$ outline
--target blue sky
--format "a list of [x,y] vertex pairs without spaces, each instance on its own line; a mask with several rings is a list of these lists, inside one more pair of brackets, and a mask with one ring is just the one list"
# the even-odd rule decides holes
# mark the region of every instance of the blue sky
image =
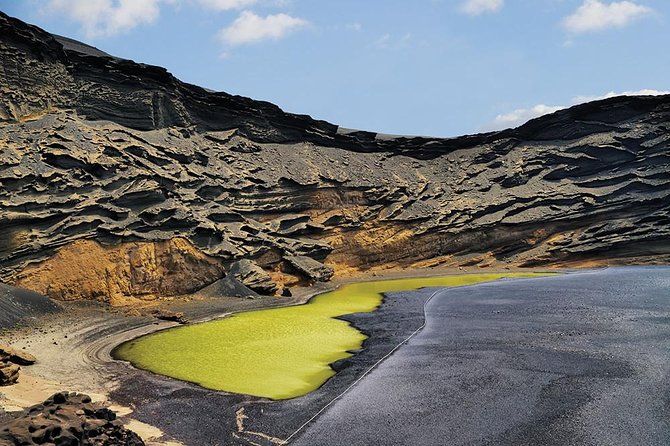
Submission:
[[165,67],[181,79],[201,86],[273,102],[288,111],[308,114],[343,126],[389,133],[452,136],[517,125],[530,117],[589,99],[627,92],[659,93],[670,89],[669,28],[670,0],[161,0],[0,0],[1,11],[59,34],[79,39],[117,56]]

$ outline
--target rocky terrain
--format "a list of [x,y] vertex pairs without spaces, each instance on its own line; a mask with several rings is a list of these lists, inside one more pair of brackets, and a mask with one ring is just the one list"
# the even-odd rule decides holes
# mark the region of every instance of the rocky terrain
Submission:
[[164,69],[115,58],[85,44],[58,37],[0,13],[0,249],[0,280],[60,299],[94,299],[115,303],[185,294],[212,284],[229,274],[261,293],[280,293],[285,287],[375,267],[434,266],[575,265],[601,263],[661,263],[670,260],[670,97],[621,97],[581,105],[534,120],[516,129],[450,139],[392,136],[345,129],[307,116],[288,114],[271,104],[204,89],[178,81]]
[[110,410],[93,403],[88,396],[74,393],[56,393],[42,404],[31,407],[22,415],[0,426],[0,445],[114,445],[141,446],[145,444],[137,434],[124,428],[122,423],[116,418],[116,414]]

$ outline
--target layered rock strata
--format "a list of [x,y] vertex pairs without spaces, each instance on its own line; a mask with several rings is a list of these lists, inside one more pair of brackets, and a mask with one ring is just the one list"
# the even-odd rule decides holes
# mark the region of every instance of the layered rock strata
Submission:
[[[285,113],[272,104],[207,90],[181,82],[163,69],[116,58],[83,44],[55,36],[1,14],[0,21],[0,275],[5,282],[20,285],[60,299],[93,299],[122,302],[131,299],[180,295],[217,281],[239,261],[247,258],[281,284],[328,280],[333,273],[383,266],[479,265],[577,265],[591,262],[652,263],[670,260],[670,97],[620,97],[581,105],[534,120],[516,129],[449,139],[392,136],[345,129],[304,116]],[[277,291],[255,267],[250,280],[265,292]]]

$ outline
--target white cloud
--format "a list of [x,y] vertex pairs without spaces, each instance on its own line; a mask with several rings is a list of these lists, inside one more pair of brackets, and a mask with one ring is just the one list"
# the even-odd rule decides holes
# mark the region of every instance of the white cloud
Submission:
[[599,0],[584,0],[583,4],[571,15],[567,17],[563,21],[563,25],[566,30],[572,33],[579,33],[600,31],[611,28],[621,28],[626,26],[634,20],[639,18],[652,12],[653,10],[646,6],[638,4],[632,1],[621,1],[609,3],[605,3]]
[[119,34],[130,30],[140,25],[153,23],[159,17],[161,0],[48,0],[42,9],[46,13],[64,15],[81,25],[83,31],[89,38]]
[[210,9],[222,11],[234,9],[241,9],[252,5],[258,2],[256,0],[196,0],[204,7]]
[[562,106],[551,106],[543,104],[539,104],[531,108],[523,109],[517,109],[508,113],[498,115],[491,124],[489,128],[496,129],[501,129],[513,127],[516,127],[532,119],[543,115],[553,113],[566,107]]
[[381,49],[392,49],[397,50],[409,47],[411,43],[413,38],[412,34],[409,32],[397,37],[388,33],[384,34],[373,42],[371,46]]
[[641,89],[643,90],[631,91],[626,91],[617,93],[612,91],[607,93],[603,95],[595,96],[577,96],[573,98],[573,104],[577,104],[599,100],[606,99],[619,96],[648,96],[669,95],[670,91],[649,89]]
[[577,96],[573,97],[569,106],[560,105],[556,106],[552,106],[540,104],[530,108],[526,108],[518,109],[508,113],[499,115],[487,126],[487,130],[495,130],[516,127],[521,125],[532,119],[561,110],[573,105],[620,96],[647,96],[670,95],[670,91],[649,89],[643,89],[634,91],[614,92],[612,91],[602,95],[590,96]]
[[263,17],[257,15],[250,11],[243,11],[239,17],[228,27],[221,30],[219,33],[221,40],[225,43],[232,46],[256,43],[265,40],[279,40],[294,31],[307,25],[308,21],[282,13]]
[[465,0],[461,6],[461,10],[467,14],[472,15],[479,15],[487,13],[494,13],[500,10],[504,5],[504,0]]

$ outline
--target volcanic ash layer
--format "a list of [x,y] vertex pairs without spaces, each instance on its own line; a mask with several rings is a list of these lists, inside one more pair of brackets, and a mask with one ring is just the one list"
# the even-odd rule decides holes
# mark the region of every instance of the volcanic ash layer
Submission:
[[670,152],[670,97],[621,97],[577,106],[532,121],[517,129],[450,139],[399,137],[344,129],[309,117],[285,113],[272,104],[208,90],[180,82],[164,69],[115,58],[89,46],[58,37],[0,13],[0,276],[5,283],[24,287],[61,299],[92,299],[123,303],[131,298],[152,299],[189,293],[230,275],[262,293],[280,292],[285,287],[372,267],[499,265],[577,265],[607,261],[649,263],[666,262],[670,255]]

